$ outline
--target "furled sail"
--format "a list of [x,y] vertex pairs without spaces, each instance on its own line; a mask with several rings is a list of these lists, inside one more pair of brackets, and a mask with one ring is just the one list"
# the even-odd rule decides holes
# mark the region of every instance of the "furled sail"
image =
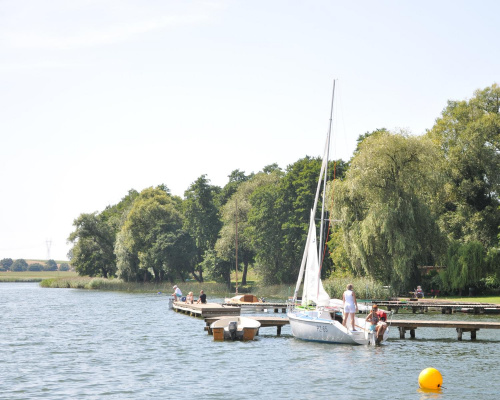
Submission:
[[302,298],[302,304],[307,305],[313,302],[319,306],[328,306],[330,299],[322,284],[320,276],[320,267],[318,257],[318,251],[316,235],[316,227],[313,213],[311,213],[310,223],[308,236],[307,253],[307,258],[305,270],[303,291]]

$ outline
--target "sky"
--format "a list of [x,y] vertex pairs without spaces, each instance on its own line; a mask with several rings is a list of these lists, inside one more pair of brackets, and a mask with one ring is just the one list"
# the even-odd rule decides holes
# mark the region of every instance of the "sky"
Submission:
[[0,0],[0,258],[49,259],[66,260],[71,244],[66,242],[80,213],[99,212],[123,199],[131,188],[138,191],[164,183],[174,195],[181,196],[197,178],[205,174],[212,184],[223,187],[232,171],[257,172],[276,162],[282,169],[306,156],[320,156],[329,124],[332,84],[336,80],[331,158],[350,160],[359,135],[381,128],[421,135],[431,128],[449,100],[467,100],[478,90],[500,82],[499,24],[500,2],[493,0],[348,1],[240,0]]

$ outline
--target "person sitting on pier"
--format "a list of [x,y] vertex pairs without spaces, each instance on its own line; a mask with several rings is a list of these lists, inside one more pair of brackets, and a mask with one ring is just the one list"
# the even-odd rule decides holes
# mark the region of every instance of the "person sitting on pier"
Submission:
[[424,293],[421,287],[422,286],[417,286],[417,288],[415,294],[417,298],[424,298]]
[[206,304],[206,293],[205,295],[202,289],[200,292],[199,300],[198,298],[197,303],[200,304],[198,303]]
[[191,304],[193,304],[194,300],[193,297],[193,293],[191,290],[188,294],[188,296],[186,298],[186,303]]
[[174,292],[172,295],[174,297],[174,301],[181,301],[182,295],[180,288],[176,285],[173,286]]

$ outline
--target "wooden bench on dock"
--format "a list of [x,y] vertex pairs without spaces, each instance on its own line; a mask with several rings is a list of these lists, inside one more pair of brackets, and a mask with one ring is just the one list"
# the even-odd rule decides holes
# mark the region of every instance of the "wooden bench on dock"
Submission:
[[481,329],[500,329],[500,322],[485,322],[463,321],[435,321],[426,320],[428,321],[412,320],[390,320],[390,326],[397,327],[400,333],[400,338],[404,340],[406,331],[410,331],[410,337],[415,339],[415,331],[418,327],[439,328],[455,328],[457,332],[457,339],[462,341],[462,336],[464,332],[470,332],[471,336],[471,340],[475,340],[477,331]]

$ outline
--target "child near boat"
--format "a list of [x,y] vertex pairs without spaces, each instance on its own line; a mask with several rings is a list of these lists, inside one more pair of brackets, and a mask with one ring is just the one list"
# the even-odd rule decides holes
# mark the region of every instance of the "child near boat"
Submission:
[[378,336],[377,327],[378,321],[379,323],[379,317],[377,313],[378,309],[378,305],[374,304],[371,311],[366,318],[366,321],[370,321],[371,323],[369,330],[372,332],[377,332],[377,336]]

